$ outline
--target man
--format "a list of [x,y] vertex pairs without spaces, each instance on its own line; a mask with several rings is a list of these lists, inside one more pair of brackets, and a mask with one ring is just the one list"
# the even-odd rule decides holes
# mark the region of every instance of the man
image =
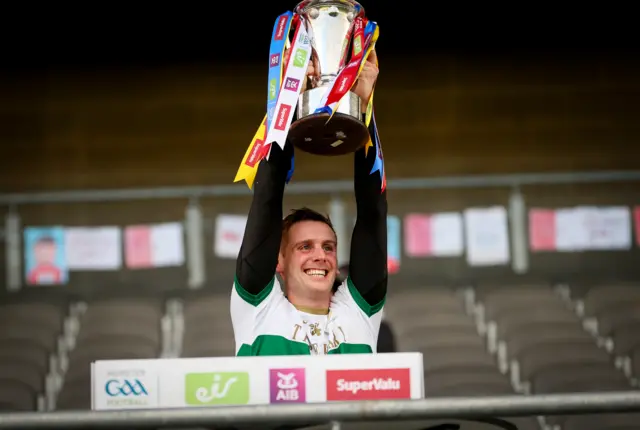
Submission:
[[[366,157],[364,147],[354,154],[354,184],[357,209],[357,219],[352,238],[349,274],[346,280],[334,289],[334,282],[339,274],[337,259],[337,238],[330,220],[317,212],[306,208],[294,211],[283,220],[282,202],[287,175],[291,167],[293,148],[288,141],[283,151],[278,145],[272,145],[270,157],[260,163],[254,183],[254,194],[239,255],[231,298],[231,313],[238,356],[289,355],[313,355],[375,352],[387,286],[387,239],[386,224],[387,210],[386,191],[382,192],[380,175],[371,173],[376,151],[371,149]],[[368,100],[378,76],[375,53],[372,52],[352,90],[363,100]],[[310,62],[308,75],[315,75],[315,66]],[[276,273],[283,280],[282,287]]]

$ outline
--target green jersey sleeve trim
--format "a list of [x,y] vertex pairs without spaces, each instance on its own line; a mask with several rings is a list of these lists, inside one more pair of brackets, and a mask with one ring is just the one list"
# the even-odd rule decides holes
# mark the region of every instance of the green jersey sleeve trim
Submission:
[[370,305],[362,296],[354,284],[350,277],[347,277],[347,283],[348,289],[351,295],[358,306],[368,317],[372,317],[374,315],[382,309],[384,305],[386,300],[386,296],[378,303],[374,305]]
[[239,297],[243,299],[247,303],[255,307],[259,306],[268,296],[271,292],[274,286],[275,276],[274,276],[267,286],[263,289],[257,294],[252,294],[246,291],[240,284],[236,276],[234,279],[234,287]]

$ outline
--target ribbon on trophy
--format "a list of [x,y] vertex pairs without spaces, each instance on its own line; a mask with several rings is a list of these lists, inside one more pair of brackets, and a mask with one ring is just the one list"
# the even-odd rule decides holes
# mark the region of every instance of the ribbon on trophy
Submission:
[[[259,164],[263,158],[269,156],[271,145],[276,142],[283,149],[299,94],[302,88],[301,84],[306,77],[306,72],[311,55],[311,47],[309,35],[302,20],[296,19],[292,12],[287,12],[278,17],[273,28],[269,59],[269,73],[267,103],[267,112],[247,150],[236,175],[234,182],[245,180],[248,186],[252,188]],[[295,26],[294,41],[290,51],[289,59],[286,65],[283,64],[285,49],[289,40],[289,33],[292,26]],[[287,177],[288,182],[293,172],[293,159],[292,168]]]
[[[365,65],[368,58],[379,36],[379,28],[376,23],[358,16],[354,21],[353,30],[352,54],[349,63],[342,69],[321,101],[314,113],[328,113],[330,120],[346,93],[352,89]],[[386,189],[386,178],[383,155],[373,109],[373,99],[374,91],[373,89],[366,106],[365,124],[374,130],[365,146],[365,156],[368,155],[369,148],[373,146],[377,152],[371,173],[379,172],[381,180],[381,193]],[[351,36],[351,30],[347,36],[347,42]]]
[[[365,146],[365,156],[368,156],[368,151],[371,146],[374,146],[376,150],[376,156],[370,175],[376,172],[379,172],[381,180],[381,193],[386,189],[386,173],[384,163],[383,151],[382,150],[373,105],[373,98],[375,90],[375,84],[366,107],[365,122],[368,127],[371,126],[374,132]],[[377,25],[369,22],[365,31],[365,37],[369,37],[369,34],[372,34],[372,42],[365,56],[366,59],[375,46],[375,42],[378,38],[379,30]],[[379,66],[376,57],[376,66]],[[369,27],[371,23],[375,27]],[[364,67],[364,63],[363,61],[362,67]]]

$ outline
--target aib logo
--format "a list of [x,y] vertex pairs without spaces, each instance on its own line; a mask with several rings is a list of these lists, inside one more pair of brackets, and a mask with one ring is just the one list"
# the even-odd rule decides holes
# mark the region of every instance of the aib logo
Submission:
[[274,67],[279,65],[280,61],[280,55],[279,53],[275,53],[270,56],[270,62],[269,60],[270,66],[270,67]]
[[105,383],[105,390],[108,396],[115,397],[144,396],[148,395],[146,388],[142,382],[138,379],[131,379],[133,380],[126,379],[122,380],[116,379],[111,379]]
[[294,368],[290,369],[270,369],[270,403],[302,403],[306,402],[306,393],[305,372],[305,368]]
[[285,89],[293,91],[298,91],[298,89],[300,82],[298,79],[290,78],[292,77],[287,77],[287,78],[284,85]]

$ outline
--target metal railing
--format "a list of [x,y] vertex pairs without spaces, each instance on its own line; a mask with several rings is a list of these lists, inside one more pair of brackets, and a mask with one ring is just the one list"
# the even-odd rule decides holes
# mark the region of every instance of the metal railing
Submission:
[[71,429],[128,427],[133,428],[165,428],[252,425],[274,425],[340,422],[373,421],[392,421],[430,419],[472,419],[498,417],[506,418],[526,416],[640,412],[640,391],[625,392],[545,395],[426,399],[405,401],[370,401],[283,405],[267,405],[203,408],[113,411],[59,412],[35,413],[16,413],[0,414],[0,429]]
[[[387,189],[394,190],[499,187],[515,187],[531,185],[553,185],[560,184],[640,181],[640,171],[603,171],[599,172],[543,173],[497,175],[477,175],[431,178],[419,178],[387,179]],[[199,198],[249,195],[251,192],[244,183],[239,184],[208,186],[163,187],[155,188],[64,191],[0,194],[0,205],[13,206],[30,204],[96,202],[148,199]],[[354,181],[348,180],[300,182],[294,181],[286,187],[286,194],[304,194],[352,192]]]

